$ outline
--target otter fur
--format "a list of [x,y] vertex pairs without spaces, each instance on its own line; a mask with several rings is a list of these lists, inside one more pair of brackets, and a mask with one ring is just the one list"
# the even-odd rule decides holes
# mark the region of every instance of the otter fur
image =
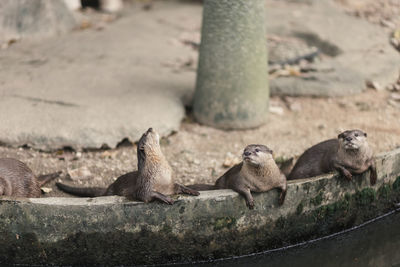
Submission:
[[35,176],[30,168],[24,163],[16,159],[10,158],[0,158],[0,196],[26,197],[29,198],[37,198],[41,196],[41,191],[40,187],[51,180],[59,176],[61,172],[38,176],[38,177]]
[[288,177],[288,180],[307,178],[335,171],[337,171],[349,180],[352,179],[353,174],[361,174],[369,170],[371,171],[370,176],[370,184],[372,185],[376,183],[377,176],[372,148],[369,147],[367,140],[367,133],[360,130],[348,130],[339,134],[337,139],[331,139],[317,144],[308,149],[300,156]]
[[242,154],[243,161],[231,168],[216,181],[215,185],[199,184],[188,186],[193,189],[200,190],[231,189],[239,193],[245,197],[246,203],[250,210],[254,208],[254,200],[251,192],[265,192],[275,188],[281,188],[281,193],[279,199],[279,204],[283,205],[286,194],[287,186],[285,175],[281,173],[272,156],[272,151],[266,146],[258,144],[247,145]]
[[138,163],[138,170],[133,172],[128,173],[118,177],[116,181],[106,188],[95,187],[89,188],[84,188],[72,187],[61,183],[57,183],[58,188],[65,192],[75,195],[85,197],[91,197],[115,195],[124,196],[128,198],[145,202],[149,202],[156,200],[169,204],[175,203],[168,195],[179,194],[199,195],[199,192],[174,182],[172,176],[172,170],[168,162],[162,153],[159,142],[159,134],[150,127],[147,132],[143,134],[138,143],[137,151]]

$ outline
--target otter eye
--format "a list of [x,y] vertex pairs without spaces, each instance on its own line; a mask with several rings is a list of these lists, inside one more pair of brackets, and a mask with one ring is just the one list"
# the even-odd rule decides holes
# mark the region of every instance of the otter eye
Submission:
[[260,152],[260,151],[257,147],[255,150],[256,153]]
[[357,133],[355,133],[355,136],[358,137],[360,135]]

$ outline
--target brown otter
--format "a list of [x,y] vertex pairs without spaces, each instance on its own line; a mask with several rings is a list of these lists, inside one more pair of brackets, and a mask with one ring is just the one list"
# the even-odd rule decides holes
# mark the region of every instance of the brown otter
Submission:
[[342,175],[351,181],[352,177],[352,174],[361,174],[370,169],[370,181],[371,185],[376,183],[377,176],[372,148],[371,150],[366,139],[367,135],[366,133],[360,130],[347,130],[338,135],[338,139],[331,139],[317,144],[308,149],[300,156],[288,177],[288,180],[305,178],[319,175],[337,170]]
[[0,158],[0,196],[6,196],[23,197],[36,198],[41,196],[41,192],[40,187],[51,180],[59,176],[61,172],[54,173],[40,176],[36,177],[28,166],[24,163],[18,160],[11,158]]
[[265,192],[275,188],[280,188],[281,192],[279,200],[279,204],[282,205],[286,195],[287,185],[285,175],[281,173],[272,156],[272,150],[263,145],[253,145],[255,144],[246,146],[242,155],[243,161],[230,169],[218,179],[214,185],[197,184],[189,186],[190,188],[200,190],[232,189],[245,197],[247,206],[251,209],[254,209],[254,201],[251,192]]
[[125,196],[131,199],[139,200],[147,203],[154,200],[158,200],[172,205],[174,202],[168,195],[183,193],[191,195],[199,195],[199,192],[174,182],[172,176],[172,170],[168,162],[162,153],[159,142],[159,135],[150,127],[147,132],[143,134],[138,143],[137,151],[138,163],[138,171],[130,172],[121,176],[107,188],[94,187],[90,188],[78,188],[59,183],[56,184],[61,190],[74,195],[85,197],[91,197],[115,195]]

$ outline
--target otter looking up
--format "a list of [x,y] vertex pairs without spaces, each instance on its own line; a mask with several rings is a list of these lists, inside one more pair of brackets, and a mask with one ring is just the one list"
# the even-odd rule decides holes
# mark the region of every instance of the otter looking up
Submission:
[[128,198],[142,201],[147,203],[156,200],[169,204],[175,203],[168,195],[179,194],[199,195],[199,192],[174,182],[172,176],[172,170],[168,162],[162,153],[159,142],[159,134],[150,127],[145,134],[143,134],[138,143],[137,151],[138,163],[138,171],[130,172],[121,176],[107,188],[94,187],[88,188],[84,188],[72,187],[61,183],[57,183],[58,188],[68,193],[79,196],[86,197],[91,197],[115,195],[124,196]]

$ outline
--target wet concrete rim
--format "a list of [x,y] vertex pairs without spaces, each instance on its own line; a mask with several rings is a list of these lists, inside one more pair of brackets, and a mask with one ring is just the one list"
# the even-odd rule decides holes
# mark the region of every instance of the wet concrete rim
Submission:
[[[157,205],[168,207],[168,205],[157,202],[145,203],[138,201],[133,201],[121,196],[105,196],[89,198],[91,197],[53,197],[31,198],[25,198],[4,196],[0,198],[0,202],[5,202],[30,203],[38,205],[59,206],[88,206],[111,205],[117,204],[133,206],[138,206],[142,205],[146,206]],[[234,197],[232,198],[240,197],[240,194],[230,189],[221,189],[219,190],[201,191],[200,196],[195,196],[177,195],[173,196],[175,203],[185,202],[193,200],[203,200],[201,201],[210,200],[222,201],[229,197]],[[296,186],[312,182],[316,182],[322,180],[336,178],[334,172],[329,174],[323,175],[310,178],[288,181],[288,186]],[[267,192],[259,194],[266,194]]]
[[[3,201],[22,202],[20,203],[28,202],[33,204],[55,206],[60,205],[64,206],[68,205],[73,206],[83,206],[106,205],[116,204],[136,206],[143,205],[159,205],[168,206],[157,202],[149,203],[145,203],[138,201],[132,201],[120,196],[107,196],[91,198],[83,197],[54,197],[32,198],[21,198],[2,196],[4,197],[0,197],[0,202]],[[229,189],[224,189],[222,190],[202,191],[199,196],[191,196],[179,195],[174,197],[175,203],[189,201],[194,199],[199,200],[215,200],[220,201],[226,199],[226,197],[241,197],[238,193]],[[334,179],[337,175],[335,172],[314,177],[288,181],[288,187],[298,186],[312,182],[316,182],[327,179]],[[376,160],[382,159],[384,161],[385,157],[397,154],[400,154],[400,148],[387,152],[383,152],[376,155]],[[267,194],[270,192],[260,193],[263,194]]]

